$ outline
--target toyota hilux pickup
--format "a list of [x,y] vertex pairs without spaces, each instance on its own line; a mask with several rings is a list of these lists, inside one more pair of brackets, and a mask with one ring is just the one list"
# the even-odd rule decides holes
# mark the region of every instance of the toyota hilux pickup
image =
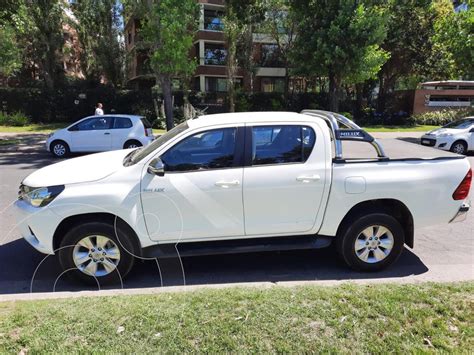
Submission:
[[[380,143],[350,120],[338,114],[325,111],[306,110],[300,113],[282,112],[258,112],[222,114],[203,116],[180,124],[145,147],[101,153],[74,158],[39,169],[22,181],[15,207],[20,233],[37,250],[46,254],[56,254],[63,269],[77,278],[87,282],[114,282],[126,276],[137,259],[319,248],[334,244],[341,258],[349,267],[361,271],[377,271],[390,265],[399,257],[405,245],[414,248],[414,228],[455,221],[464,217],[469,208],[467,199],[472,178],[470,164],[464,156],[427,148],[427,156],[415,158],[401,154],[402,149],[395,149],[391,158]],[[350,144],[367,146],[375,156],[355,156]]]

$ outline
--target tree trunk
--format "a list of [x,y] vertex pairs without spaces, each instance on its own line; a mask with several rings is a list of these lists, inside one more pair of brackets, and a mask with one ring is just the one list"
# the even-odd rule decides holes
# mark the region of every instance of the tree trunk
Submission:
[[171,78],[167,75],[163,75],[160,80],[164,103],[165,112],[166,120],[166,129],[170,130],[174,127],[173,112],[172,92],[171,85]]
[[362,111],[363,91],[363,83],[359,83],[355,85],[356,95],[355,115],[356,118],[358,119],[362,118]]
[[385,111],[386,101],[386,88],[385,86],[386,82],[384,79],[383,72],[381,72],[379,76],[379,90],[377,100],[377,110],[375,110],[379,113],[383,113]]
[[338,112],[339,108],[339,99],[338,95],[339,89],[339,81],[337,77],[334,73],[330,72],[329,75],[329,110],[333,112]]

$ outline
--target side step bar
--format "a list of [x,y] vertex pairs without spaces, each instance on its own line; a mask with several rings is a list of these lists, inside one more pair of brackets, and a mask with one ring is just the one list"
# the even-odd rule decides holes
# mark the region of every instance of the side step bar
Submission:
[[197,242],[191,242],[160,244],[144,248],[141,255],[146,258],[169,258],[178,256],[177,249],[180,257],[226,254],[232,254],[256,252],[277,251],[293,250],[316,249],[327,247],[331,244],[334,237],[322,236],[300,236],[278,237],[265,237],[219,241]]

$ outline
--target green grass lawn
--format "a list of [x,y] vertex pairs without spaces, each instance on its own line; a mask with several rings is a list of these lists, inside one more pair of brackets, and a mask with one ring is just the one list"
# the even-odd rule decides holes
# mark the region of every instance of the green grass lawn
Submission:
[[334,287],[309,286],[305,287],[240,288],[212,289],[189,292],[150,295],[83,298],[55,300],[6,302],[0,303],[0,352],[17,353],[22,350],[30,352],[132,352],[176,353],[187,352],[243,352],[247,353],[266,352],[293,352],[396,353],[438,351],[449,352],[468,352],[474,348],[474,282],[450,284],[378,285],[346,285]]
[[52,123],[48,124],[32,124],[25,126],[0,126],[0,133],[6,133],[4,132],[11,133],[9,132],[16,133],[49,133],[58,129],[67,127],[71,123]]
[[363,128],[369,132],[426,132],[440,127],[438,126],[425,125],[409,126],[388,126],[377,125],[373,126],[369,126]]
[[[49,133],[56,130],[67,127],[71,123],[53,123],[49,124],[32,124],[25,126],[4,126],[0,125],[0,133]],[[153,133],[156,135],[160,135],[166,132],[166,130],[160,129],[153,129]]]
[[[0,126],[0,133],[6,132],[25,133],[49,133],[55,130],[66,127],[70,124],[68,123],[53,123],[49,124],[33,124],[26,126],[21,127],[5,126]],[[406,126],[378,126],[370,126],[363,128],[370,132],[394,132],[398,131],[405,132],[423,132],[438,128],[438,126],[434,126],[422,125],[412,127]],[[160,135],[166,132],[166,130],[160,129],[153,129],[154,134]]]

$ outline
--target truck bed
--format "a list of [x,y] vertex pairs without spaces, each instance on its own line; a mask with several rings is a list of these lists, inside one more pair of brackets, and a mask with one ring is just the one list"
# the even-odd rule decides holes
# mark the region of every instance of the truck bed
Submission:
[[[379,141],[382,145],[389,160],[415,160],[422,159],[426,160],[441,159],[462,159],[464,156],[434,148],[423,146],[419,143],[417,139],[411,138],[406,138],[406,140],[396,139],[379,139]],[[351,161],[364,161],[377,159],[376,153],[373,147],[369,144],[365,142],[343,141],[344,160]]]

